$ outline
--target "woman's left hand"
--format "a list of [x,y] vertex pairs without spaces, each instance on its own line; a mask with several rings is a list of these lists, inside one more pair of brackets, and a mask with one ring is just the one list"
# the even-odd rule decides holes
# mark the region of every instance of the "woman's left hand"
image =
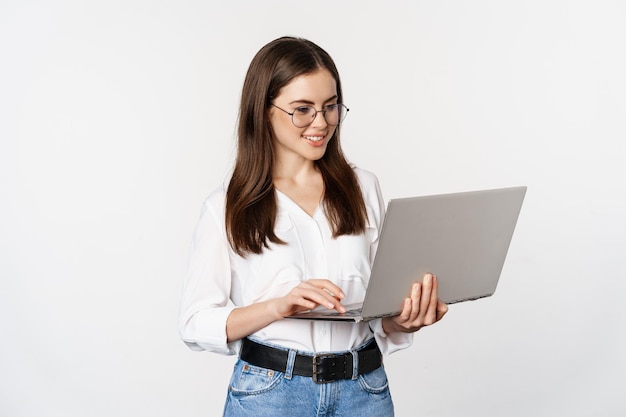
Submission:
[[434,324],[442,318],[448,312],[448,305],[439,300],[438,295],[438,285],[437,278],[434,274],[426,273],[421,284],[419,281],[413,284],[410,297],[405,299],[402,311],[399,315],[391,317],[387,317],[382,320],[383,328],[386,333],[400,332],[409,333],[417,331],[423,327]]

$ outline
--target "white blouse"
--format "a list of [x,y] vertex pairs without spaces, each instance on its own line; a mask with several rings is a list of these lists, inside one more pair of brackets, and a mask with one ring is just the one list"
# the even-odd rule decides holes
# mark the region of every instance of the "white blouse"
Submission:
[[[274,232],[285,244],[272,244],[260,254],[251,254],[244,258],[236,254],[229,245],[225,230],[225,187],[220,187],[205,200],[200,220],[195,232],[182,296],[179,323],[179,333],[184,342],[193,350],[205,350],[229,355],[238,354],[240,341],[226,342],[226,319],[233,309],[285,295],[302,281],[313,278],[326,278],[338,285],[347,296],[341,302],[345,305],[363,300],[377,246],[385,209],[377,178],[372,173],[354,167],[367,206],[368,226],[364,234],[333,238],[330,225],[321,207],[311,216],[284,194],[277,191],[278,212]],[[359,324],[323,321],[284,319],[274,322],[252,335],[255,339],[305,352],[329,352],[350,350],[375,337],[382,352],[386,355],[412,345],[413,334],[395,333],[388,335],[383,331],[381,319]]]

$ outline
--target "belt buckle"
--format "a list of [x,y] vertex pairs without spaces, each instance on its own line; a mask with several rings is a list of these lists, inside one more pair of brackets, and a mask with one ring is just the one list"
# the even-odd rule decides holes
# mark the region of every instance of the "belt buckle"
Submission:
[[[329,364],[325,370],[323,366],[321,370],[319,365],[323,365],[324,360],[329,359],[335,358],[341,361],[343,356],[335,354],[329,353],[324,354],[317,354],[313,356],[313,369],[312,378],[315,383],[320,384],[324,384],[334,382],[337,380],[336,363]],[[326,379],[326,375],[334,377],[332,379]],[[345,372],[345,363],[343,363],[342,364]],[[334,369],[328,369],[328,367],[332,368]],[[342,360],[345,362],[345,358]]]

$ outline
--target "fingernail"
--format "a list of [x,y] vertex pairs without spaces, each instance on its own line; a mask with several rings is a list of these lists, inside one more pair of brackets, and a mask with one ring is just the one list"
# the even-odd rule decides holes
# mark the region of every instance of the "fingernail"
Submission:
[[430,283],[431,282],[433,278],[432,274],[428,273],[430,274],[426,274],[424,278],[424,282],[426,283]]

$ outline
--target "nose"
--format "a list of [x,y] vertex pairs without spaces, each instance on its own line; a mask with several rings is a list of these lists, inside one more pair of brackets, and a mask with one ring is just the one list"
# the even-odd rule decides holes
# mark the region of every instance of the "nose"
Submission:
[[311,124],[311,126],[316,127],[325,127],[328,125],[326,121],[324,112],[322,111],[316,111],[316,113]]

